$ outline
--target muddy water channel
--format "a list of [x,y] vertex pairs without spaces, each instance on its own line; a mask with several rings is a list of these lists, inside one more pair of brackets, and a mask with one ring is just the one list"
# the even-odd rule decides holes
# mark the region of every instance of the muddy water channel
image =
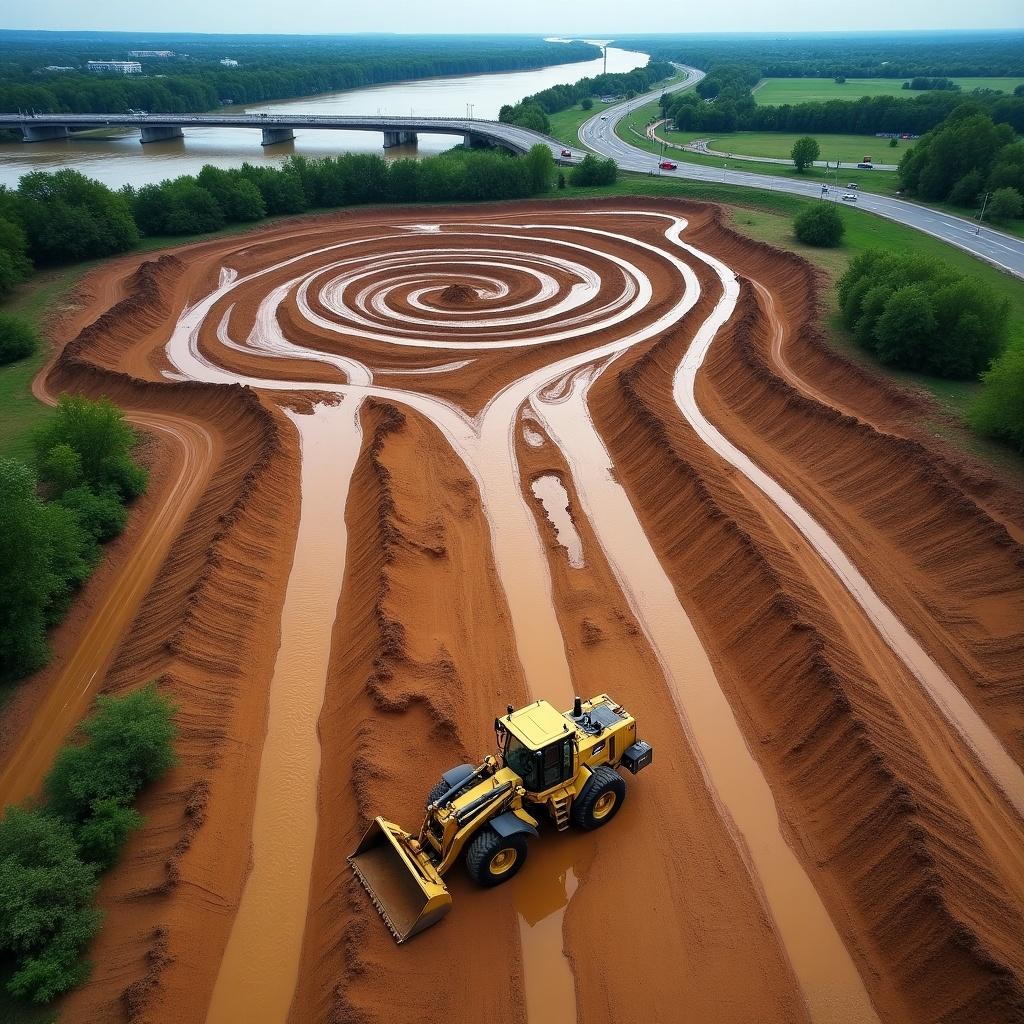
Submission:
[[[392,159],[438,153],[462,142],[462,136],[422,135],[417,145],[383,150],[380,133],[319,131],[297,132],[295,140],[262,148],[259,130],[187,129],[184,138],[141,145],[137,133],[100,137],[94,134],[56,141],[30,143],[0,142],[0,184],[15,185],[20,176],[31,171],[71,167],[116,188],[127,184],[142,185],[185,174],[196,174],[205,163],[227,168],[240,166],[244,162],[277,164],[294,153],[316,158],[344,152],[378,152]],[[600,73],[604,64],[600,59],[527,71],[419,80],[255,105],[224,108],[226,112],[252,112],[351,115],[358,114],[456,116],[496,119],[500,108],[553,85],[574,82]],[[647,64],[647,54],[609,47],[607,71],[625,72]]]
[[[891,611],[881,605],[840,549],[767,472],[752,463],[703,417],[694,397],[694,381],[708,348],[734,311],[739,287],[728,267],[683,242],[687,222],[674,214],[631,210],[544,211],[523,224],[504,210],[431,222],[349,221],[255,257],[248,243],[238,256],[251,269],[240,274],[227,256],[208,278],[218,286],[181,313],[165,351],[175,378],[254,387],[269,402],[280,392],[334,393],[341,405],[317,405],[313,415],[292,416],[302,441],[302,507],[258,780],[249,874],[207,1019],[284,1020],[298,975],[308,906],[323,894],[309,894],[310,868],[317,839],[316,798],[320,764],[317,724],[345,558],[345,495],[361,443],[357,411],[371,397],[420,414],[435,427],[439,443],[469,473],[487,523],[496,597],[507,613],[528,694],[565,709],[594,679],[581,679],[555,580],[607,564],[615,593],[636,623],[665,684],[664,708],[693,756],[721,827],[812,1022],[870,1024],[877,1016],[856,964],[813,879],[790,845],[771,786],[723,690],[712,657],[701,642],[619,476],[587,402],[594,384],[631,348],[661,338],[687,318],[703,298],[698,263],[714,272],[717,299],[690,329],[691,347],[676,371],[674,400],[703,443],[762,491],[797,527],[934,700],[939,718],[950,718],[1007,795],[1017,784],[998,747],[955,702]],[[566,950],[577,913],[592,895],[580,856],[595,854],[586,837],[559,836],[549,825],[512,889],[522,958],[525,1003],[531,1024],[575,1019],[578,988]],[[528,475],[520,466],[521,443],[534,450],[551,445],[554,470]],[[453,288],[461,298],[456,310],[445,307]]]

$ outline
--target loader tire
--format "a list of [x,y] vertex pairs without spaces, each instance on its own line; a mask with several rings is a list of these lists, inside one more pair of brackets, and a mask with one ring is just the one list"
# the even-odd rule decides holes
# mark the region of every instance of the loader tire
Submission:
[[572,806],[571,818],[574,825],[585,830],[594,830],[607,824],[618,812],[626,796],[626,784],[622,776],[608,765],[602,765],[595,769],[593,774],[580,796]]
[[510,879],[522,868],[527,856],[527,843],[524,835],[518,834],[503,838],[490,827],[484,827],[472,840],[467,850],[465,861],[467,870],[473,880],[483,887],[493,887]]

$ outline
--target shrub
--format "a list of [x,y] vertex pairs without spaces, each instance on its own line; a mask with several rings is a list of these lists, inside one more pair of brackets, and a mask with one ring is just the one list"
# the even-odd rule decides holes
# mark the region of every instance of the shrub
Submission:
[[0,953],[14,957],[19,966],[7,985],[13,995],[43,1003],[78,984],[88,974],[88,966],[79,961],[80,952],[98,927],[100,914],[89,906],[96,887],[95,868],[81,860],[70,825],[45,812],[11,806],[0,820]]
[[52,810],[78,827],[90,822],[97,813],[106,813],[99,804],[110,799],[126,807],[146,783],[162,775],[174,762],[172,741],[176,733],[172,720],[174,705],[150,684],[119,698],[104,696],[97,697],[95,713],[80,725],[80,733],[88,739],[85,743],[66,747],[60,752],[43,786]]
[[580,104],[582,110],[587,111],[591,110],[593,107],[593,99],[588,96],[582,99]]
[[800,213],[794,220],[794,233],[799,240],[806,244],[821,247],[834,247],[840,245],[845,229],[845,223],[833,203],[819,202]]
[[970,412],[970,423],[979,432],[1008,440],[1024,453],[1024,339],[1020,338],[992,363],[991,367],[982,377],[983,387]]
[[34,439],[41,476],[47,482],[54,482],[46,475],[51,469],[51,451],[59,445],[65,445],[79,456],[83,482],[97,492],[112,489],[129,501],[144,491],[147,481],[147,473],[131,459],[130,452],[137,442],[137,435],[124,418],[123,412],[105,397],[95,401],[79,396],[63,395],[59,398],[56,415],[36,435]]
[[36,482],[30,470],[14,460],[0,459],[0,682],[19,679],[45,664],[48,652],[44,630],[58,617],[75,585],[88,575],[91,544],[72,512],[44,503],[36,493]]
[[1021,217],[1024,212],[1024,198],[1014,187],[1004,187],[994,191],[991,197],[989,209],[993,220],[1007,220]]
[[875,353],[881,361],[914,371],[950,378],[970,378],[985,369],[1004,344],[1009,303],[998,298],[984,283],[972,278],[962,278],[938,260],[910,254],[869,251],[856,257],[839,283],[839,299],[844,320],[862,346]]
[[83,484],[64,491],[57,500],[61,506],[71,511],[77,516],[79,524],[97,543],[104,543],[119,535],[124,528],[127,518],[127,510],[116,492],[109,489],[96,492]]
[[8,314],[0,314],[0,365],[11,363],[34,353],[38,345],[38,341],[35,332],[29,324],[19,317]]
[[618,169],[614,160],[600,158],[588,153],[581,162],[572,168],[569,177],[570,184],[575,187],[599,186],[613,184],[617,179]]

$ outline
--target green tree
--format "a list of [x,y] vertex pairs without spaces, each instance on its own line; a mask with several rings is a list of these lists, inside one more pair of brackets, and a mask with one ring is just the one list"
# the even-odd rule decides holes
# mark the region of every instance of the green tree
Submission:
[[966,207],[976,207],[983,185],[983,177],[980,169],[976,168],[968,172],[954,184],[949,194],[949,201],[955,205]]
[[78,830],[77,836],[82,858],[87,862],[95,865],[101,870],[106,870],[115,862],[120,851],[131,832],[142,826],[144,819],[134,808],[126,806],[115,798],[93,800],[89,816]]
[[806,244],[821,247],[834,247],[840,245],[845,229],[844,221],[833,203],[819,202],[801,212],[794,220],[794,233],[799,240]]
[[57,500],[62,507],[71,511],[76,515],[79,525],[98,543],[104,543],[119,535],[123,531],[127,518],[127,510],[116,492],[110,489],[96,492],[87,486],[81,485],[69,489],[65,489]]
[[118,698],[99,696],[94,714],[82,723],[79,731],[87,742],[66,747],[60,752],[43,786],[51,809],[78,827],[92,819],[97,801],[114,800],[126,807],[144,785],[165,773],[175,760],[172,742],[176,734],[173,722],[174,705],[151,684]]
[[83,481],[95,491],[113,489],[125,499],[133,499],[145,490],[147,473],[133,461],[130,454],[138,439],[136,433],[124,418],[123,412],[108,399],[91,400],[82,396],[63,395],[59,398],[55,416],[38,431],[34,439],[40,470],[46,480],[47,458],[52,449],[59,445],[66,445],[80,457]]
[[989,211],[993,220],[1007,220],[1021,217],[1024,212],[1024,197],[1013,187],[1004,187],[993,192],[989,203]]
[[569,181],[572,186],[579,187],[598,186],[612,184],[617,180],[618,170],[614,160],[601,158],[589,153],[582,161],[571,169],[569,176]]
[[15,286],[27,278],[33,268],[28,258],[28,245],[26,237],[20,225],[6,217],[0,215],[0,300],[11,293]]
[[911,284],[891,293],[874,328],[875,350],[882,362],[900,366],[921,366],[926,360],[926,350],[937,328],[937,323],[927,290],[920,284]]
[[820,154],[820,147],[816,140],[808,135],[796,140],[791,151],[791,157],[798,172],[802,172],[816,161]]
[[545,145],[539,144],[532,147],[524,158],[528,172],[530,190],[532,194],[541,194],[550,191],[555,169],[554,160],[550,148]]
[[24,676],[44,665],[48,653],[45,634],[46,626],[56,619],[72,588],[88,574],[89,540],[71,511],[45,504],[37,495],[35,480],[27,467],[11,459],[0,459],[0,681],[10,681]]
[[1024,338],[1017,338],[992,364],[990,369],[982,375],[983,387],[969,413],[972,426],[981,433],[1006,439],[1024,453]]
[[591,110],[594,104],[593,99],[589,96],[585,96],[581,101],[580,105],[582,110],[587,111]]
[[138,241],[139,233],[126,200],[103,185],[71,169],[64,169],[53,173],[37,171],[21,176],[17,191],[18,219],[28,239],[30,255],[35,261],[45,263],[64,263],[105,256],[131,249]]
[[7,985],[11,994],[44,1003],[81,982],[88,973],[88,967],[79,960],[81,950],[97,929],[100,915],[89,906],[96,887],[94,867],[81,861],[70,826],[48,813],[9,806],[0,822],[0,954],[14,957],[19,967]]
[[38,346],[38,340],[35,332],[29,323],[19,317],[10,314],[0,313],[0,366],[23,358],[35,352]]

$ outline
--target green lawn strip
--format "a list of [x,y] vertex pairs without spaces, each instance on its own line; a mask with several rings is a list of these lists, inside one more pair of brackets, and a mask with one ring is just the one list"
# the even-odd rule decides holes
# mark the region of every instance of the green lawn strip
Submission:
[[42,342],[36,354],[25,359],[0,367],[0,457],[11,457],[28,462],[31,457],[31,436],[35,429],[48,420],[52,414],[50,407],[38,402],[31,394],[31,382],[50,354],[44,335],[46,321],[64,306],[72,289],[94,263],[38,272],[0,307],[5,312],[19,315],[31,323],[40,334]]
[[[887,96],[912,97],[922,94],[917,90],[906,90],[902,88],[905,78],[881,79],[847,79],[845,83],[839,85],[830,79],[818,78],[769,78],[764,80],[753,93],[756,103],[761,106],[805,103],[840,99],[854,101],[864,96]],[[964,95],[977,88],[996,89],[1010,94],[1024,79],[1017,77],[996,78],[990,77],[954,78]]]
[[568,110],[562,111],[549,115],[550,129],[549,134],[556,139],[570,146],[578,147],[580,145],[579,134],[579,127],[591,117],[610,107],[614,103],[602,103],[595,100],[591,110],[583,110],[578,104]]
[[[808,133],[786,132],[736,132],[715,135],[709,132],[682,132],[659,129],[659,134],[671,142],[687,144],[697,139],[706,139],[711,149],[743,156],[765,157],[789,160],[793,144]],[[897,140],[897,147],[890,147],[889,140],[870,135],[810,133],[820,145],[822,159],[851,163],[861,162],[865,155],[871,156],[875,163],[898,164],[903,155],[914,143],[909,140]]]

